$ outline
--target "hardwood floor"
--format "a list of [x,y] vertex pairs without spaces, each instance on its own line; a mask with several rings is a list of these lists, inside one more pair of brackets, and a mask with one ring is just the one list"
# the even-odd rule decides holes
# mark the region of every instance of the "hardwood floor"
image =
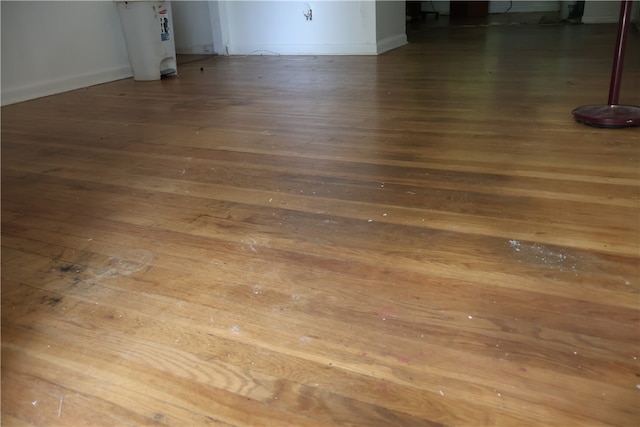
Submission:
[[[178,77],[150,83],[123,80],[2,108],[2,425],[174,425],[303,426],[307,425],[450,426],[637,426],[640,422],[639,263],[640,129],[594,129],[574,122],[570,113],[577,105],[606,103],[615,31],[613,25],[440,28],[412,36],[413,44],[377,57],[214,57],[181,65]],[[621,103],[640,104],[640,54],[626,58]],[[627,52],[639,52],[639,35],[632,31]]]

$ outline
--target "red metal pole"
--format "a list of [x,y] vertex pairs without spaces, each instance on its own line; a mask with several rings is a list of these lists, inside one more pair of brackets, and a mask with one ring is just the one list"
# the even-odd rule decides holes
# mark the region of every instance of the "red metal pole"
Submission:
[[633,1],[629,0],[621,1],[620,14],[620,24],[618,28],[617,40],[612,72],[608,102],[609,105],[617,105],[619,100],[621,81],[624,59],[624,54],[626,46],[626,42],[632,6]]
[[618,104],[619,98],[624,58],[624,53],[626,46],[626,39],[630,20],[632,0],[623,0],[621,4],[617,39],[615,51],[608,103],[607,105],[587,105],[576,108],[572,113],[576,121],[590,126],[608,128],[619,128],[633,126],[640,126],[640,106]]

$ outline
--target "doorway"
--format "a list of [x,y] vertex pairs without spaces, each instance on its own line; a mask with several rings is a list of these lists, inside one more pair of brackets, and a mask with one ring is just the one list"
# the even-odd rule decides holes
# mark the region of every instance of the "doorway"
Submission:
[[485,18],[488,16],[489,8],[489,1],[450,1],[450,19],[455,20],[471,18]]

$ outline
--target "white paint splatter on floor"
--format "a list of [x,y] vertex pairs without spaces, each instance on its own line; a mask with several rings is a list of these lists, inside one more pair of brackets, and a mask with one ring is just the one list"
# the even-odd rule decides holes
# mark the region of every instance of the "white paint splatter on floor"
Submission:
[[538,264],[542,264],[549,268],[562,270],[577,271],[577,266],[578,258],[568,254],[563,250],[555,250],[544,245],[535,243],[531,244],[527,243],[523,243],[517,240],[511,239],[508,244],[519,256],[519,262],[523,261],[534,262]]
[[154,257],[152,253],[143,249],[131,249],[120,252],[117,256],[110,256],[105,265],[95,268],[88,269],[88,272],[93,275],[96,280],[114,277],[129,276],[136,272],[151,267]]
[[261,236],[255,237],[248,237],[242,238],[240,242],[242,246],[241,247],[243,251],[249,251],[254,253],[258,253],[261,248],[269,248],[271,247],[269,239]]
[[299,344],[302,345],[307,345],[311,343],[312,339],[312,338],[307,336],[303,336],[299,338]]

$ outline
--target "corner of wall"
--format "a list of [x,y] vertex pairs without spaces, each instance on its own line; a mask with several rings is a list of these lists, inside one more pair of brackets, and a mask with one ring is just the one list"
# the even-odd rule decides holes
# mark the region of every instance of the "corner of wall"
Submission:
[[408,44],[407,38],[406,34],[400,34],[385,38],[381,40],[378,40],[377,45],[377,54],[381,54],[391,50]]
[[29,100],[83,88],[95,85],[128,78],[133,76],[132,70],[130,66],[121,66],[97,72],[70,76],[60,79],[53,79],[39,82],[25,86],[15,87],[7,89],[3,88],[0,97],[0,105],[4,106]]
[[585,24],[617,23],[619,20],[620,2],[616,1],[600,0],[586,0],[583,15],[581,21]]
[[212,37],[213,43],[213,53],[220,55],[229,55],[228,46],[228,19],[227,2],[225,1],[211,0],[209,6],[209,14],[211,22]]

